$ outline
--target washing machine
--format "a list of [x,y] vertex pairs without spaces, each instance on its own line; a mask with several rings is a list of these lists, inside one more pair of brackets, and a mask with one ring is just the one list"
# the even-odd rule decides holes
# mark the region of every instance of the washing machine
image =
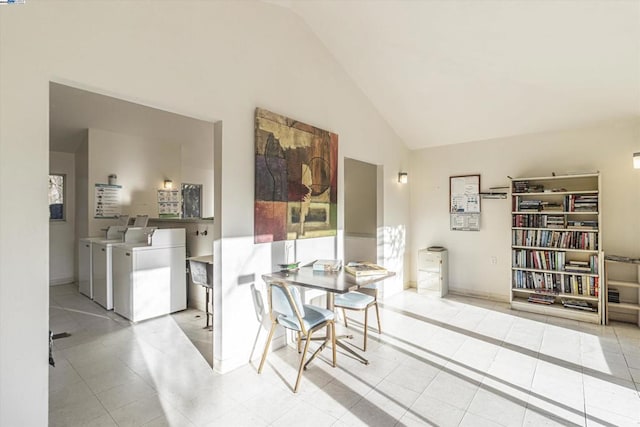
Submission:
[[[135,228],[132,227],[123,229],[122,238],[91,241],[91,250],[93,300],[108,310],[113,310],[112,252],[113,247],[124,244],[147,242],[149,236],[152,232],[154,228]],[[113,238],[113,235],[108,236]]]
[[149,237],[148,242],[135,244],[127,243],[112,246],[113,272],[113,300],[114,312],[132,321],[136,322],[186,309],[187,305],[185,229],[155,229]]
[[93,300],[92,260],[92,242],[98,240],[103,240],[105,237],[88,237],[79,239],[78,248],[78,278],[79,292]]

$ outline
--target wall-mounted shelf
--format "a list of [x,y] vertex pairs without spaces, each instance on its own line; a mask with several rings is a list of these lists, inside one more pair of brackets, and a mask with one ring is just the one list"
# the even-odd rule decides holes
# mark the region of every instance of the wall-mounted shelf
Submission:
[[494,192],[490,191],[488,192],[480,192],[480,194],[481,198],[486,199],[507,199],[507,193],[505,192]]
[[[616,320],[624,320],[628,321],[632,319],[640,326],[640,260],[617,256],[605,256],[605,288],[604,292],[605,304],[605,322],[608,323],[612,313],[616,313]],[[635,270],[635,280],[615,280],[609,278],[612,273],[619,276],[620,272],[623,272],[625,268]],[[610,291],[614,291],[610,298],[609,295]]]

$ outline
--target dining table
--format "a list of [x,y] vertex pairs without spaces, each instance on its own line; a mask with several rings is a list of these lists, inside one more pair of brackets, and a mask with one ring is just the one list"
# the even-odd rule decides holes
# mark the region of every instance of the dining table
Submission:
[[[342,294],[356,290],[361,287],[380,282],[394,276],[395,272],[387,271],[373,275],[357,277],[347,272],[342,268],[336,271],[322,271],[314,270],[311,263],[293,270],[279,271],[262,275],[263,280],[267,283],[277,280],[282,281],[288,284],[310,289],[322,290],[326,292],[326,308],[334,312],[334,294]],[[349,334],[345,335],[336,335],[336,345],[350,354],[365,365],[370,363],[364,356],[342,341],[348,339],[352,339],[354,335]],[[331,328],[327,326],[327,332],[325,336],[317,339],[324,341],[306,363],[305,368],[331,341]]]

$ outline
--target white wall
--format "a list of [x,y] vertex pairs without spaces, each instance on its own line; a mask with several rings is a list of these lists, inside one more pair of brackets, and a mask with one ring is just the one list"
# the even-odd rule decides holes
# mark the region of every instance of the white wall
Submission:
[[73,282],[75,265],[75,219],[75,155],[70,153],[50,152],[49,161],[50,174],[66,174],[65,191],[65,221],[50,221],[49,228],[49,284],[55,285]]
[[377,167],[371,164],[348,158],[344,160],[344,192],[345,196],[344,209],[344,258],[345,262],[360,260],[364,261],[377,262],[377,228],[378,224],[377,211]]
[[191,184],[198,184],[202,185],[202,208],[201,217],[206,218],[213,217],[214,202],[213,185],[214,180],[213,161],[213,125],[212,128],[211,142],[207,144],[194,144],[196,143],[183,144],[181,148],[181,165],[182,183]]
[[[47,411],[48,253],[48,219],[46,205],[48,161],[48,82],[52,80],[209,121],[223,120],[220,181],[222,205],[215,225],[221,227],[222,239],[214,244],[219,250],[216,297],[220,307],[215,318],[221,328],[214,347],[217,368],[227,370],[247,362],[257,325],[246,321],[254,317],[249,285],[239,285],[239,276],[254,275],[261,286],[260,275],[274,266],[270,244],[253,245],[253,207],[254,111],[257,105],[339,134],[339,205],[343,200],[342,158],[346,156],[382,166],[384,259],[387,267],[402,269],[408,240],[409,192],[395,183],[398,170],[407,169],[409,154],[402,142],[297,16],[275,5],[259,2],[147,2],[75,1],[35,2],[0,10],[0,180],[0,331],[0,425],[46,425]],[[402,273],[388,283],[390,289],[402,289]],[[323,258],[340,246],[340,242],[319,250]],[[339,210],[339,228],[343,220]]]
[[[410,180],[411,192],[412,228],[413,232],[411,280],[416,281],[416,257],[418,249],[439,244],[449,249],[449,288],[455,291],[508,300],[510,285],[511,252],[510,248],[511,200],[481,200],[481,232],[450,231],[448,209],[449,175],[480,174],[482,191],[497,185],[509,185],[509,177],[547,176],[556,173],[600,171],[602,183],[602,239],[605,252],[635,256],[640,256],[638,209],[640,209],[640,170],[632,169],[632,153],[640,150],[640,120],[629,120],[569,131],[518,136],[494,140],[434,148],[417,151],[412,157]],[[492,257],[497,257],[497,264],[492,264]]]
[[122,207],[122,214],[128,214],[132,218],[138,215],[149,215],[149,217],[158,217],[158,207],[157,190],[162,188],[165,179],[171,179],[178,189],[181,181],[181,144],[162,141],[152,141],[139,137],[89,128],[89,163],[88,167],[89,177],[88,195],[89,229],[90,237],[102,234],[100,230],[114,224],[114,219],[94,219],[95,207],[95,184],[107,184],[109,174],[117,174],[117,184],[121,185],[120,200]]
[[[75,155],[75,179],[76,183],[75,190],[75,232],[76,240],[82,237],[89,236],[88,227],[89,216],[88,207],[88,152],[88,130],[84,132],[83,139],[76,150]],[[74,263],[75,267],[74,272],[74,277],[78,279],[78,271],[79,247],[76,243],[74,247]]]

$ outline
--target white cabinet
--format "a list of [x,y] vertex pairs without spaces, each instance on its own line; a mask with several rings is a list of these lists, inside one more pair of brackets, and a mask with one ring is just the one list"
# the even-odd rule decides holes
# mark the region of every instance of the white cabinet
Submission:
[[421,294],[431,293],[442,297],[448,293],[448,254],[446,250],[439,247],[429,248],[419,250],[418,255],[418,273],[417,292]]

